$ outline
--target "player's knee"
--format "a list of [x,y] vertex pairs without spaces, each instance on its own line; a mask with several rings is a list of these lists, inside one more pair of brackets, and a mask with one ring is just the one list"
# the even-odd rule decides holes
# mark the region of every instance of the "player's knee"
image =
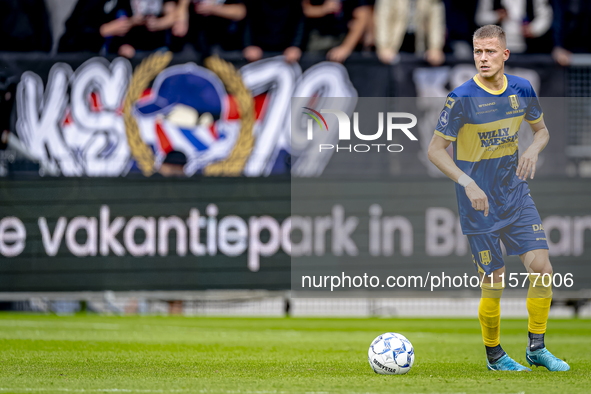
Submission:
[[537,273],[541,275],[546,274],[552,275],[552,266],[549,259],[548,253],[535,253],[532,251],[530,251],[520,256],[525,267],[529,273]]
[[544,258],[534,262],[537,264],[533,264],[532,263],[531,268],[534,273],[538,273],[541,275],[547,274],[552,276],[553,270],[550,260],[548,258]]
[[546,260],[545,264],[540,273],[542,275],[547,274],[552,276],[553,270],[552,266],[549,260]]

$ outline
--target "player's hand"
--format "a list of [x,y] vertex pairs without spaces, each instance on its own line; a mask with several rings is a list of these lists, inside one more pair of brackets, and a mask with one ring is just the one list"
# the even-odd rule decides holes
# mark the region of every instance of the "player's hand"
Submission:
[[327,53],[327,57],[329,61],[332,61],[342,63],[351,55],[351,50],[342,45],[333,48]]
[[284,52],[285,60],[288,63],[296,63],[300,58],[302,54],[302,52],[300,48],[293,46],[287,48]]
[[536,150],[528,148],[523,154],[519,160],[517,169],[516,174],[520,180],[525,180],[531,171],[531,175],[530,179],[533,179],[535,174],[536,164],[538,160],[538,153]]
[[249,46],[243,49],[243,55],[247,61],[252,62],[256,61],[261,59],[263,55],[263,52],[261,48],[257,46]]
[[489,210],[489,206],[488,199],[485,193],[479,188],[477,184],[473,181],[466,186],[465,189],[466,194],[470,200],[474,209],[478,211],[484,211],[484,217],[488,216]]
[[377,50],[377,55],[380,61],[385,64],[394,64],[395,60],[398,55],[396,51],[390,48],[383,48]]
[[554,47],[552,51],[552,56],[553,58],[556,62],[557,63],[562,66],[566,66],[570,65],[571,61],[572,53],[569,51],[561,47]]
[[176,21],[172,27],[172,34],[176,37],[184,37],[188,33],[189,25],[188,19],[180,19]]
[[522,25],[522,33],[525,38],[535,38],[534,34],[532,30],[530,22]]
[[123,57],[131,59],[135,56],[136,52],[134,47],[128,44],[123,44],[118,50],[118,54]]
[[445,59],[445,56],[442,50],[436,49],[428,49],[425,53],[425,59],[430,65],[435,67],[440,65],[444,63]]

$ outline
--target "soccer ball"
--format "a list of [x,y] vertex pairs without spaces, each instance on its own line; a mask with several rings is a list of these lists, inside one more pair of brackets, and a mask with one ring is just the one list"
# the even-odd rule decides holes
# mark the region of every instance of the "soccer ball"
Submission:
[[412,367],[415,358],[413,346],[407,338],[401,334],[389,332],[381,335],[374,339],[369,347],[368,356],[369,363],[375,373],[391,375],[397,375],[406,374]]

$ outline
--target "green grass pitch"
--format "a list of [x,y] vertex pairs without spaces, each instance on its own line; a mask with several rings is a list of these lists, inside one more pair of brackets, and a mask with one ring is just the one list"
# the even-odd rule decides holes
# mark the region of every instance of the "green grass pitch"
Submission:
[[[546,343],[550,350],[570,363],[571,372],[552,373],[536,367],[531,373],[491,372],[486,369],[478,319],[334,319],[264,318],[130,317],[84,315],[64,317],[44,315],[0,314],[0,393],[96,392],[161,393],[175,392],[272,394],[277,393],[536,393],[589,393],[591,385],[591,320],[550,320]],[[410,372],[402,376],[375,375],[367,362],[367,348],[375,336],[388,331],[399,332],[407,336],[415,347],[416,361]],[[505,350],[518,361],[525,363],[527,320],[503,319],[501,339]]]

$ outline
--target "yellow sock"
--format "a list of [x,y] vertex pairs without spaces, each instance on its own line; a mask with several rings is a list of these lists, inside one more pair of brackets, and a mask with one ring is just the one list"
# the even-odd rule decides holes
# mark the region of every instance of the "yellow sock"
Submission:
[[[552,277],[550,274],[550,278],[534,275],[530,275],[530,284],[526,303],[529,316],[528,323],[528,331],[534,334],[544,334],[546,330],[550,306],[552,298]],[[544,286],[545,283],[549,286]]]
[[504,288],[501,282],[491,284],[482,283],[482,293],[479,306],[479,319],[481,326],[484,345],[491,348],[500,344],[500,317],[501,313],[500,300]]

